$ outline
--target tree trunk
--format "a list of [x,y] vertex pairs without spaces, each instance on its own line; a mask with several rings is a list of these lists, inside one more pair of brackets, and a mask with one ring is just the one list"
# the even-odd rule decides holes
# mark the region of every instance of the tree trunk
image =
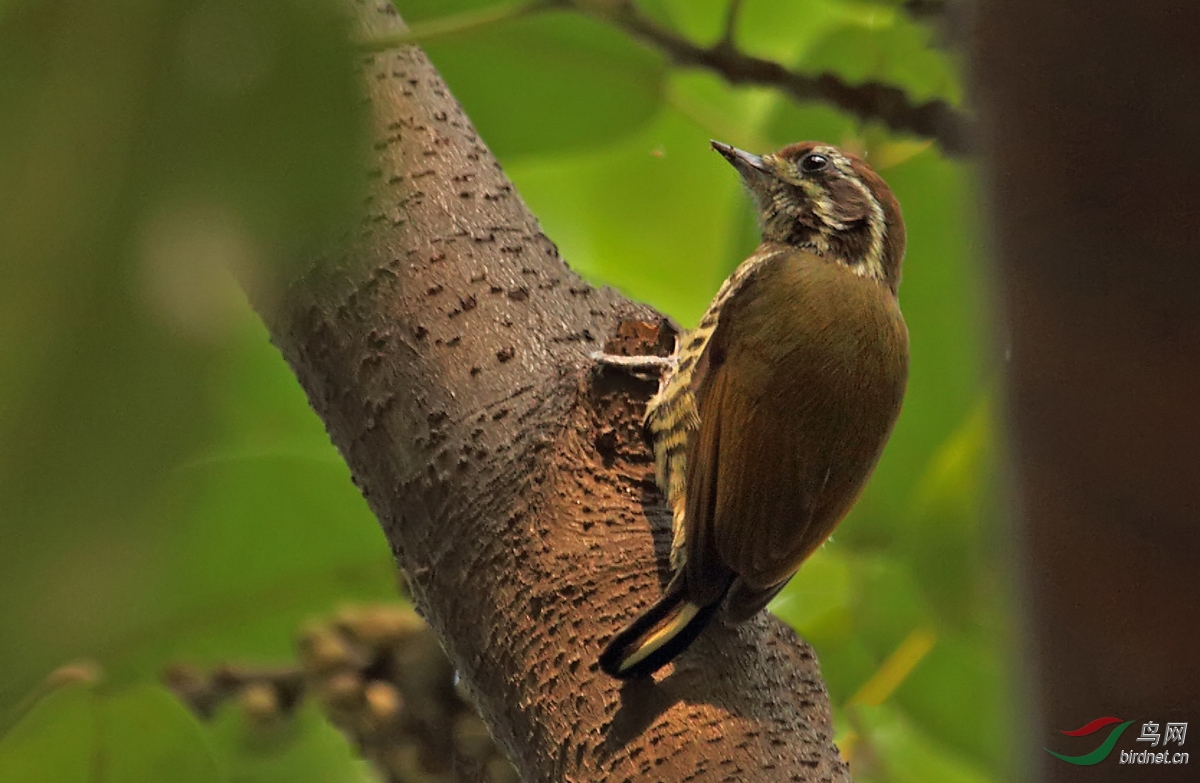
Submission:
[[[363,72],[373,112],[376,157],[365,218],[351,244],[256,305],[378,518],[409,581],[416,605],[438,633],[481,713],[526,780],[848,781],[850,776],[832,744],[828,699],[812,651],[780,622],[765,615],[739,628],[712,627],[664,681],[620,687],[596,669],[604,641],[658,596],[664,584],[670,521],[653,482],[651,456],[640,434],[640,415],[654,386],[613,371],[596,372],[587,354],[603,347],[625,321],[630,343],[655,343],[660,316],[608,289],[592,289],[566,267],[422,52],[411,47],[367,57]],[[402,24],[388,3],[360,0],[355,6],[369,36],[395,33]]]
[[[1200,184],[1200,100],[1196,31],[1200,29],[1200,4],[1157,0],[1137,4],[991,0],[980,5],[977,75],[986,139],[1012,360],[1009,397],[1022,499],[1023,586],[1030,612],[1031,650],[1040,716],[1028,740],[1044,781],[1189,780],[1187,766],[1138,771],[1119,765],[1119,750],[1164,750],[1136,740],[1144,723],[1196,722],[1200,705],[1200,527],[1200,296],[1200,233],[1195,215]],[[1133,722],[1107,760],[1095,766],[1075,766],[1050,756],[1042,747],[1075,757],[1100,746],[1104,733],[1073,739],[1060,734],[1107,715]]]

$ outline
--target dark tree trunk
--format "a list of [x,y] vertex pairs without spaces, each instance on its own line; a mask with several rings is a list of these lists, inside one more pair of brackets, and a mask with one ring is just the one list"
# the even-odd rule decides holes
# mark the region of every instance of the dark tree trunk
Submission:
[[[1200,230],[1196,216],[1200,191],[1199,4],[1154,0],[1140,4],[990,0],[980,6],[977,70],[998,243],[1012,356],[1009,395],[1022,504],[1023,580],[1033,636],[1031,650],[1040,718],[1029,740],[1045,781],[1194,780],[1186,767],[1133,770],[1119,764],[1118,749],[1162,751],[1135,740],[1145,722],[1200,721],[1200,318]],[[1134,721],[1108,759],[1095,767],[1072,766],[1041,751],[1043,745],[1066,755],[1081,755],[1100,745],[1104,732],[1076,740],[1060,735],[1103,715]]]
[[[650,457],[637,424],[652,387],[618,374],[594,374],[587,354],[604,346],[624,321],[659,322],[657,314],[607,289],[592,289],[565,266],[421,51],[408,48],[369,57],[363,71],[373,110],[376,162],[366,216],[352,245],[258,304],[275,342],[289,362],[388,536],[420,610],[436,630],[488,724],[527,780],[847,781],[850,777],[832,744],[828,699],[811,650],[780,622],[764,616],[738,629],[714,627],[663,683],[619,688],[595,668],[604,641],[660,593],[670,525],[652,481]],[[356,7],[371,35],[397,32],[401,23],[387,3],[360,0]]]

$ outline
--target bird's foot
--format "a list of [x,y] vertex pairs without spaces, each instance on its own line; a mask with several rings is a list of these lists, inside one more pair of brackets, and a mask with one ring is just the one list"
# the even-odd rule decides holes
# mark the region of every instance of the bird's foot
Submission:
[[653,355],[625,356],[609,354],[600,351],[596,351],[589,354],[591,359],[599,364],[619,368],[638,378],[645,380],[658,380],[668,372],[674,369],[677,363],[677,356],[661,356]]

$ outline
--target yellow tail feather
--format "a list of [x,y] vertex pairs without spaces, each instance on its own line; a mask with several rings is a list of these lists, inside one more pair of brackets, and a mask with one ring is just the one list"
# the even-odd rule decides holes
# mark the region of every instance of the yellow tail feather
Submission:
[[699,611],[700,607],[691,603],[684,603],[673,613],[666,618],[646,635],[634,651],[621,661],[618,668],[621,673],[626,672],[660,648],[665,643],[674,637],[689,624]]

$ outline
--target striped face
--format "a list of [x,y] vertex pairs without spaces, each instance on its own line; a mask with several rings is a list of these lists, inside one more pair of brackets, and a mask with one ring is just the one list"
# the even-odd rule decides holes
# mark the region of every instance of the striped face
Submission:
[[898,286],[905,241],[904,227],[897,202],[886,184],[865,162],[832,146],[814,142],[798,143],[761,157],[713,141],[713,146],[738,169],[758,206],[764,241],[806,248],[844,264],[861,275],[877,279],[894,291]]

